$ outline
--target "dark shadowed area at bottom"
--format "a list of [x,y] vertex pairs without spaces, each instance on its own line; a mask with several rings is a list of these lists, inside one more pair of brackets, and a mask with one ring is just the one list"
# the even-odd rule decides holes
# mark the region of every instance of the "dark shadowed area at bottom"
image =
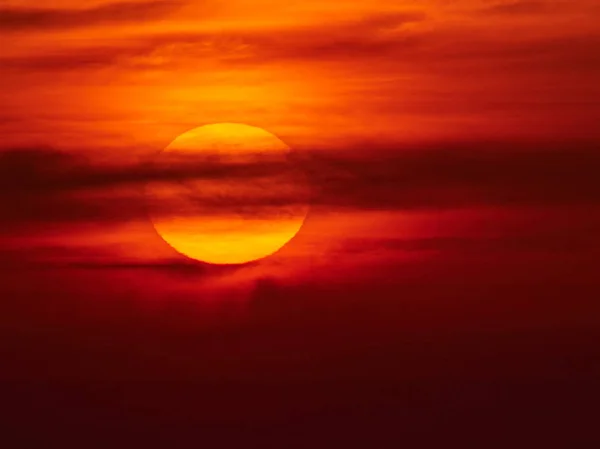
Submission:
[[[599,440],[596,416],[600,395],[600,285],[592,252],[573,254],[569,263],[550,259],[527,270],[524,263],[490,258],[484,263],[466,257],[390,267],[380,275],[385,282],[283,285],[267,280],[257,282],[252,299],[242,314],[231,313],[227,306],[207,307],[175,301],[157,306],[135,303],[125,285],[107,281],[131,269],[135,276],[152,276],[152,268],[74,268],[60,275],[85,282],[86,299],[78,296],[50,270],[5,269],[2,275],[3,314],[0,320],[2,435],[6,448],[69,447],[224,448],[290,448],[477,447],[493,448],[570,447]],[[22,279],[37,279],[24,285]]]

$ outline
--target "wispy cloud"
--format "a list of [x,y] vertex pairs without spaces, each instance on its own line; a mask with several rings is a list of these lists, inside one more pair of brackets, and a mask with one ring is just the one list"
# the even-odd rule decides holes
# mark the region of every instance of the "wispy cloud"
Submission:
[[150,20],[163,17],[177,9],[182,5],[179,1],[159,0],[157,1],[109,3],[90,8],[74,9],[44,8],[31,8],[0,6],[0,31],[6,32],[23,31],[32,31],[44,29],[57,29],[74,28],[115,23]]
[[[486,144],[487,149],[468,146],[462,148],[398,149],[370,149],[370,158],[327,155],[325,151],[315,151],[297,163],[307,177],[313,203],[332,209],[363,210],[437,210],[467,207],[528,205],[540,207],[565,204],[600,204],[600,189],[596,179],[600,161],[596,147],[553,149],[543,145],[532,149]],[[260,213],[261,208],[282,207],[307,200],[306,191],[300,188],[254,188],[267,180],[280,180],[285,187],[286,174],[296,175],[279,162],[255,163],[251,162],[233,165],[204,161],[166,167],[147,165],[114,167],[78,162],[44,151],[26,152],[16,150],[2,154],[0,165],[3,193],[3,219],[13,222],[33,220],[65,221],[95,220],[126,221],[144,216],[144,186],[157,182],[170,182],[189,194],[189,204],[217,213],[241,208],[248,213]],[[186,180],[241,186],[227,193],[213,194],[209,191],[196,191],[185,184]],[[366,148],[352,150],[349,154],[362,154]]]
[[119,40],[115,44],[73,49],[57,49],[51,53],[26,55],[2,59],[2,65],[6,68],[19,68],[31,70],[73,70],[98,67],[115,66],[135,68],[188,65],[191,60],[196,60],[195,66],[205,63],[233,65],[243,65],[291,60],[340,60],[391,57],[420,44],[418,40],[404,33],[402,29],[404,25],[426,20],[426,15],[422,11],[390,14],[378,14],[356,20],[332,24],[315,24],[275,30],[226,30],[219,32],[160,33]]
[[534,15],[560,13],[571,10],[578,10],[577,6],[573,7],[573,2],[568,2],[552,0],[518,0],[516,1],[504,1],[487,6],[478,10],[477,13],[486,15],[497,16],[505,16]]
[[406,24],[427,22],[427,15],[419,12],[409,12],[401,14],[380,14],[358,20],[334,24],[317,24],[277,30],[226,30],[218,32],[157,33],[115,40],[110,44],[98,44],[83,48],[56,48],[43,53],[5,57],[0,60],[3,70],[21,70],[46,72],[90,70],[110,67],[122,70],[162,69],[168,71],[224,68],[231,70],[268,65],[293,63],[306,64],[335,63],[350,67],[355,75],[368,67],[361,67],[362,63],[380,64],[407,72],[435,72],[453,79],[459,70],[466,70],[479,76],[498,76],[498,69],[512,70],[513,75],[551,70],[560,73],[567,71],[578,73],[582,76],[600,71],[597,61],[589,56],[600,49],[599,36],[552,33],[545,36],[524,36],[518,39],[505,34],[483,35],[476,30],[463,29],[404,29]]

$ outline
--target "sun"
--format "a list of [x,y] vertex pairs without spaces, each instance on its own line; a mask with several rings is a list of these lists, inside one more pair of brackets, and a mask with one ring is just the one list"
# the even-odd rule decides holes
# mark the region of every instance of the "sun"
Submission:
[[222,123],[202,126],[182,134],[167,146],[154,163],[152,181],[147,184],[146,192],[149,214],[155,229],[165,242],[181,254],[193,259],[212,264],[243,264],[264,258],[278,251],[298,233],[302,226],[309,209],[307,180],[290,158],[291,150],[282,140],[264,129],[244,124]]

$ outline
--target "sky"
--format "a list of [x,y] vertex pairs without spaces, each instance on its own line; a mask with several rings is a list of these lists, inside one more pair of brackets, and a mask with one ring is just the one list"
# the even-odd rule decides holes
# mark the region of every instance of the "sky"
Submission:
[[[547,447],[574,446],[574,434],[589,446],[592,433],[587,410],[598,396],[600,307],[597,271],[600,248],[600,58],[600,4],[595,0],[425,0],[421,1],[347,0],[212,0],[152,1],[0,0],[0,350],[5,368],[0,380],[13,412],[11,427],[21,437],[32,424],[38,431],[27,447],[66,438],[59,447],[79,446],[101,428],[98,447],[115,446],[111,436],[184,448],[199,427],[213,447],[310,447],[318,434],[332,447],[383,447],[389,442],[426,441],[427,447],[439,447],[437,437],[478,439],[477,447],[513,445],[516,435],[541,436]],[[180,180],[194,174],[210,184],[233,181],[250,186],[260,175],[280,176],[281,165],[249,160],[232,175],[213,165],[157,167],[151,163],[178,136],[200,125],[239,122],[268,130],[291,148],[291,162],[303,175],[310,210],[299,233],[274,256],[243,267],[220,267],[193,263],[161,240],[148,216],[145,188],[152,182]],[[296,180],[288,184],[242,197],[201,198],[210,213],[243,206],[253,210],[290,200]],[[198,410],[187,399],[205,403]]]
[[211,2],[136,1],[123,3],[54,1],[41,8],[37,2],[3,1],[0,27],[10,43],[2,47],[2,131],[9,146],[43,142],[74,148],[82,138],[89,147],[162,147],[182,132],[203,123],[230,121],[250,122],[281,136],[292,146],[341,145],[360,139],[415,141],[497,139],[596,138],[598,64],[591,56],[600,46],[596,22],[598,7],[594,0],[560,1],[510,1],[337,2],[267,2],[261,1]]

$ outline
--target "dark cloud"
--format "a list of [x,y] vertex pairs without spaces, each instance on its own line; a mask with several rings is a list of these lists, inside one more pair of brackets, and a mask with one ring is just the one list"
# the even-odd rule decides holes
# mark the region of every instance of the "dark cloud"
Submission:
[[[519,252],[524,254],[537,252],[548,253],[554,255],[593,250],[597,253],[600,248],[589,244],[598,240],[598,236],[590,232],[573,235],[565,231],[566,227],[556,226],[556,223],[541,225],[537,230],[538,235],[531,229],[527,229],[531,235],[512,235],[506,232],[499,236],[493,237],[470,236],[450,237],[414,238],[410,239],[402,238],[347,239],[344,243],[342,250],[348,253],[361,253],[373,251],[373,248],[394,252],[398,251],[407,252],[442,252],[473,256],[479,254],[500,254]],[[546,233],[539,233],[542,228]],[[554,231],[549,234],[548,229]],[[570,235],[566,239],[565,235]]]
[[522,1],[503,2],[483,8],[477,11],[479,14],[505,16],[526,15],[534,15],[547,14],[566,11],[573,10],[573,2],[563,2],[554,0],[548,1],[534,1],[520,0]]
[[[600,184],[596,181],[600,167],[600,153],[595,145],[523,147],[488,143],[477,146],[417,148],[357,148],[342,156],[320,151],[304,152],[302,157],[294,161],[307,176],[313,203],[335,210],[342,208],[353,210],[377,209],[381,210],[448,209],[483,206],[515,206],[600,205]],[[125,221],[144,217],[144,186],[157,182],[168,182],[189,193],[189,203],[176,204],[177,212],[185,215],[189,205],[202,207],[206,213],[241,209],[249,214],[306,201],[308,193],[300,188],[284,188],[288,174],[297,175],[298,171],[278,162],[230,164],[202,161],[196,164],[108,166],[77,160],[48,151],[15,150],[3,153],[0,159],[0,175],[2,191],[2,209],[0,217],[7,222],[90,220]],[[186,181],[206,180],[238,186],[227,194],[189,190]]]
[[148,182],[167,182],[193,180],[209,180],[236,179],[251,180],[275,175],[284,171],[287,165],[285,157],[280,160],[260,158],[260,165],[253,159],[237,161],[224,161],[209,157],[195,156],[190,158],[184,157],[170,157],[164,161],[159,158],[149,158],[145,161],[135,165],[95,164],[91,161],[48,148],[22,148],[0,152],[0,168],[4,173],[4,177],[0,181],[0,185],[5,189],[17,191],[49,192],[86,190],[119,187],[133,184],[142,185]]
[[[401,13],[375,15],[344,23],[302,27],[272,31],[232,31],[217,33],[205,33],[201,32],[164,34],[157,36],[147,36],[122,41],[114,46],[98,46],[84,49],[68,50],[59,49],[51,53],[2,59],[2,66],[7,69],[55,70],[64,71],[111,66],[138,68],[149,67],[163,67],[172,69],[174,65],[185,64],[193,58],[196,69],[206,63],[236,65],[264,63],[286,60],[346,60],[350,59],[392,57],[419,45],[421,40],[402,32],[403,25],[426,20],[426,16],[420,12],[405,12]],[[155,61],[153,55],[163,56]]]
[[600,64],[588,55],[600,51],[600,36],[595,35],[577,36],[570,35],[523,39],[514,39],[510,37],[478,38],[476,42],[469,42],[470,35],[464,34],[457,36],[447,36],[447,43],[443,44],[441,38],[437,41],[439,45],[433,45],[420,55],[419,63],[424,67],[453,68],[467,68],[473,75],[482,71],[503,70],[495,73],[501,79],[525,73],[543,73],[546,77],[566,72],[577,73],[583,76],[600,72]]
[[[294,181],[301,173],[285,159],[275,160],[260,158],[260,164],[253,159],[234,162],[215,160],[214,155],[208,158],[170,158],[166,160],[152,158],[139,164],[121,165],[98,164],[47,148],[23,148],[0,152],[0,196],[2,203],[0,210],[0,220],[18,225],[29,222],[60,221],[107,221],[124,222],[146,217],[145,200],[155,198],[153,187],[167,182],[170,189],[185,198],[184,212],[178,202],[163,213],[198,213],[198,207],[209,212],[230,211],[235,208],[237,213],[255,215],[268,214],[271,209],[306,202],[307,193],[301,186],[295,187]],[[198,181],[220,182],[219,192],[205,193],[193,183]],[[246,191],[246,186],[250,186],[252,190]]]
[[37,244],[29,247],[27,252],[23,250],[23,245],[12,245],[2,242],[2,252],[0,256],[0,266],[4,272],[9,271],[17,272],[24,269],[34,269],[40,271],[51,271],[64,269],[83,270],[124,270],[147,272],[159,272],[170,276],[181,277],[192,276],[197,279],[201,276],[209,274],[214,277],[234,271],[234,267],[220,266],[204,264],[188,258],[176,257],[169,259],[160,259],[148,261],[129,260],[125,257],[115,257],[110,245],[80,247],[78,246]]
[[[589,57],[600,49],[600,41],[595,34],[577,36],[559,32],[547,37],[525,36],[519,39],[503,33],[484,35],[477,29],[406,29],[404,25],[428,20],[426,16],[418,11],[385,15],[377,15],[339,24],[317,25],[271,31],[226,31],[218,33],[195,32],[140,36],[122,40],[111,45],[105,44],[76,49],[55,49],[41,53],[0,59],[0,67],[5,71],[26,71],[73,72],[109,68],[129,70],[153,69],[161,71],[214,69],[217,65],[232,68],[289,62],[347,64],[354,74],[370,69],[368,64],[380,63],[389,69],[423,73],[453,80],[458,76],[481,76],[497,80],[514,81],[520,74],[557,75],[568,73],[595,78],[600,71],[597,59]],[[540,83],[549,84],[548,78],[543,78]]]
[[325,201],[340,206],[391,209],[445,208],[466,207],[477,205],[506,205],[527,204],[534,205],[595,202],[600,200],[600,189],[594,174],[600,167],[600,156],[592,149],[565,148],[551,150],[547,148],[530,149],[499,145],[481,144],[481,147],[433,148],[429,149],[371,152],[371,159],[352,161],[315,156],[319,160],[312,162],[311,173],[317,184]]
[[270,33],[247,37],[245,41],[257,59],[272,60],[356,60],[364,58],[371,59],[399,55],[407,50],[415,49],[421,42],[420,38],[404,31],[404,25],[426,21],[427,17],[423,12],[412,12],[383,14],[366,17],[360,20],[324,26],[286,30],[276,34]]
[[119,65],[125,60],[135,55],[139,52],[132,48],[125,49],[118,47],[95,47],[82,50],[67,51],[58,49],[47,54],[15,57],[1,59],[2,70],[11,70],[56,71],[65,72],[107,67],[108,66]]
[[5,32],[26,30],[57,29],[71,28],[116,23],[155,19],[165,16],[181,6],[181,2],[165,0],[137,2],[124,2],[101,5],[92,8],[80,9],[30,8],[0,7],[0,31]]

